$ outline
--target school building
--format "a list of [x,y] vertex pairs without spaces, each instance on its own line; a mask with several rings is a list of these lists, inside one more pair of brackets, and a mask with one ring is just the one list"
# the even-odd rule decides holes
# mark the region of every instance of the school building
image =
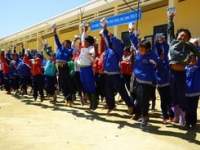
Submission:
[[[55,49],[55,45],[51,27],[56,23],[61,41],[68,39],[73,40],[74,36],[79,34],[79,25],[81,21],[86,21],[89,23],[93,21],[102,19],[104,17],[108,17],[117,15],[131,11],[131,9],[138,9],[138,0],[90,0],[89,2],[83,5],[68,11],[42,22],[21,31],[0,39],[0,48],[6,50],[11,47],[15,45],[19,51],[22,43],[26,49],[42,49],[42,40],[47,40],[52,49]],[[175,23],[176,29],[184,27],[190,29],[194,37],[200,37],[200,14],[199,12],[200,0],[142,0],[140,5],[142,10],[142,17],[138,24],[139,29],[140,31],[141,37],[146,37],[151,39],[154,34],[160,32],[166,33],[167,25],[167,10],[170,3],[172,3],[176,8],[176,12]],[[121,25],[110,28],[110,31],[120,38],[124,39],[126,42],[126,38],[128,27],[127,23],[126,25]],[[98,39],[99,35],[99,30],[95,31],[91,31],[88,33]]]

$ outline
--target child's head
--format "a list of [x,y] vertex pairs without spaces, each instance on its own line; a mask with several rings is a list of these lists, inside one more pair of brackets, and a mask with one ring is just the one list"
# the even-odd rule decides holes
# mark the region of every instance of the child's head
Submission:
[[194,65],[197,64],[197,57],[195,55],[191,55],[189,58],[189,63],[190,65]]
[[155,42],[158,43],[162,44],[163,43],[167,40],[165,40],[165,35],[161,33],[157,34],[156,34],[155,38]]
[[70,40],[65,40],[65,42],[64,40],[62,44],[64,48],[71,48],[71,41]]
[[85,39],[85,47],[87,48],[94,45],[95,41],[93,37],[91,36],[87,36]]
[[150,41],[146,40],[142,40],[139,44],[139,52],[142,56],[143,55],[149,52],[151,48],[151,45]]
[[180,29],[179,29],[176,34],[176,39],[181,41],[188,42],[191,38],[192,37],[191,32],[187,29],[182,29],[184,28]]

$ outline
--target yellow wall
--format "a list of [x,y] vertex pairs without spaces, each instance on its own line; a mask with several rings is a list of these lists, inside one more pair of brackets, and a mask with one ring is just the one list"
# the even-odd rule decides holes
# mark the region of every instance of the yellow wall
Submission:
[[32,49],[37,49],[37,40],[35,39],[28,41],[26,46],[28,46],[25,48]]
[[[181,28],[187,28],[191,30],[193,36],[195,37],[200,36],[200,19],[199,12],[200,0],[187,0],[176,4],[176,10],[175,25],[176,29]],[[139,23],[139,29],[142,37],[150,35],[154,34],[153,33],[153,27],[158,25],[167,24],[167,7],[163,7],[161,8],[156,9],[146,12],[145,11],[142,15],[142,18],[140,22]],[[128,25],[124,25],[119,27],[119,32],[127,31],[128,27]]]
[[50,47],[51,45],[52,49],[55,49],[55,45],[54,38],[53,34],[50,34],[41,38],[44,40],[48,40],[47,41]]

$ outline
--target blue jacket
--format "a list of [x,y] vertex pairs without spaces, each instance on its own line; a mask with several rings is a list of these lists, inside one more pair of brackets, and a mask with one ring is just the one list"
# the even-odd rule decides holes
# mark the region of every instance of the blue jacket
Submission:
[[120,68],[119,64],[122,58],[123,53],[124,45],[121,41],[122,40],[117,39],[116,37],[112,37],[111,40],[112,47],[111,48],[107,48],[105,51],[104,60],[104,72],[107,73],[120,73]]
[[21,77],[30,77],[31,75],[31,70],[30,66],[29,66],[23,62],[21,62],[17,67],[17,74]]
[[186,96],[189,97],[200,96],[200,65],[188,65],[185,70],[186,70]]
[[146,84],[153,85],[156,83],[156,71],[155,67],[156,69],[157,59],[156,54],[152,51],[148,52],[148,53],[144,55],[140,55],[138,52],[135,57],[135,61],[134,65],[133,74],[135,75],[136,79],[137,82],[140,83]]
[[[156,71],[156,75],[157,85],[158,87],[162,87],[169,86],[170,84],[170,71],[168,55],[169,49],[169,45],[167,43],[159,44],[161,43],[156,43],[154,47],[154,50],[157,56],[158,60],[157,68]],[[160,56],[163,52],[164,56],[163,60],[162,58],[161,60]]]
[[60,41],[57,34],[55,36],[55,41],[57,46],[56,57],[56,62],[61,62],[65,63],[71,59],[73,51],[73,49],[69,48],[64,48],[60,42]]
[[131,46],[137,50],[138,49],[138,45],[139,41],[137,37],[134,32],[129,32],[129,37],[131,44]]
[[46,63],[46,64],[44,68],[44,75],[48,76],[52,76],[52,77],[56,76],[56,71],[57,73],[56,66],[52,61],[48,60]]

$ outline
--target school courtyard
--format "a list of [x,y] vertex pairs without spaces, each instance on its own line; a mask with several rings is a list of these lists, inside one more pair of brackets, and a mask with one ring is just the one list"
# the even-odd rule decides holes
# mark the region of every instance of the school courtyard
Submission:
[[157,105],[158,110],[152,113],[151,112],[150,124],[143,132],[136,121],[131,120],[129,115],[127,115],[125,106],[122,103],[117,106],[118,109],[109,116],[106,115],[106,111],[101,104],[100,108],[94,112],[87,111],[87,106],[81,106],[77,100],[72,108],[66,107],[62,103],[62,97],[58,99],[61,102],[54,106],[47,101],[42,103],[33,101],[30,97],[17,98],[11,95],[9,96],[4,93],[6,92],[0,92],[0,150],[123,150],[131,150],[129,149],[142,150],[152,149],[155,150],[200,150],[200,124],[197,131],[189,131],[189,132],[179,129],[176,124],[163,125],[160,117],[159,104],[159,99]]

